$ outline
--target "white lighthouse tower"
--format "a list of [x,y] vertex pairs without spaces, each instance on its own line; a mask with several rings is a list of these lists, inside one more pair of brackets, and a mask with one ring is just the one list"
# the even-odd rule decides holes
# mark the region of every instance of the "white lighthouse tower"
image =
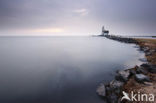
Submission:
[[110,34],[109,33],[109,31],[107,29],[106,31],[103,25],[102,30],[102,35],[101,33],[102,36]]

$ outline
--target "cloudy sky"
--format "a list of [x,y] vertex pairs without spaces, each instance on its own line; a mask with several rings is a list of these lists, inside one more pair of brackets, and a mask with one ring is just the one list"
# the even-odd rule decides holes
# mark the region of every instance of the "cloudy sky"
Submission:
[[111,34],[126,35],[156,35],[156,0],[0,0],[0,36],[11,35],[39,35],[53,35],[57,36],[64,35],[87,35],[100,34],[102,25],[105,25],[105,28],[110,30]]

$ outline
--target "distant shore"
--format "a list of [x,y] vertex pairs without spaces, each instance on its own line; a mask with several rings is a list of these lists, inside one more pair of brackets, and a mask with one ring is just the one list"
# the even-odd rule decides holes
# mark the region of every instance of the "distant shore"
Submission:
[[[129,68],[131,69],[117,71],[116,75],[114,80],[109,83],[105,84],[101,83],[97,89],[96,91],[99,96],[103,98],[106,102],[110,103],[132,103],[132,101],[124,100],[121,102],[121,99],[123,95],[123,91],[129,94],[133,91],[134,93],[145,94],[154,94],[156,97],[156,39],[149,39],[131,38],[122,37],[120,36],[106,35],[105,37],[109,39],[110,39],[125,43],[133,43],[137,45],[138,45],[139,50],[144,52],[148,63],[140,65],[141,66],[136,66],[133,68]],[[141,101],[141,103],[146,103],[144,102],[146,101]],[[156,100],[155,96],[154,99],[155,100]],[[137,101],[133,101],[133,103],[135,102]],[[154,103],[153,101],[152,103]],[[147,103],[147,100],[146,102]]]

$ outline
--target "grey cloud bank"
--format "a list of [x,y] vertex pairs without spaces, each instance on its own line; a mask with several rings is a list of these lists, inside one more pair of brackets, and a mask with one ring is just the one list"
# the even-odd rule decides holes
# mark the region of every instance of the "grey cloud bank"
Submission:
[[78,0],[80,1],[72,0],[16,0],[0,0],[0,35],[82,35],[99,34],[101,29],[101,25],[105,25],[107,29],[110,29],[111,33],[115,34],[124,35],[156,35],[156,28],[155,30],[156,24],[156,0]]

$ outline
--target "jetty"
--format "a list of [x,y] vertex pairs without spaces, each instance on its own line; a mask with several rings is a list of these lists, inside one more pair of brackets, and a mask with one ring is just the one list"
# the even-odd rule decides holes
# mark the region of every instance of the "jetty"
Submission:
[[111,103],[124,103],[137,102],[139,101],[133,101],[131,97],[127,98],[123,98],[126,94],[131,95],[132,92],[136,94],[139,93],[138,95],[147,94],[148,94],[147,98],[146,98],[138,102],[140,103],[140,102],[145,103],[149,98],[148,99],[149,94],[151,95],[150,100],[152,100],[153,101],[148,101],[153,103],[156,98],[152,95],[156,95],[156,93],[153,91],[156,91],[156,49],[156,40],[150,39],[138,39],[120,36],[112,35],[107,34],[110,32],[105,33],[105,31],[106,30],[102,29],[102,34],[98,36],[100,36],[105,37],[112,40],[118,41],[124,43],[133,43],[137,45],[138,50],[143,51],[147,60],[147,63],[144,63],[139,66],[135,66],[134,68],[130,68],[125,70],[122,69],[116,72],[115,79],[110,82],[105,84],[101,83],[96,90],[97,94],[105,100],[106,102]]

